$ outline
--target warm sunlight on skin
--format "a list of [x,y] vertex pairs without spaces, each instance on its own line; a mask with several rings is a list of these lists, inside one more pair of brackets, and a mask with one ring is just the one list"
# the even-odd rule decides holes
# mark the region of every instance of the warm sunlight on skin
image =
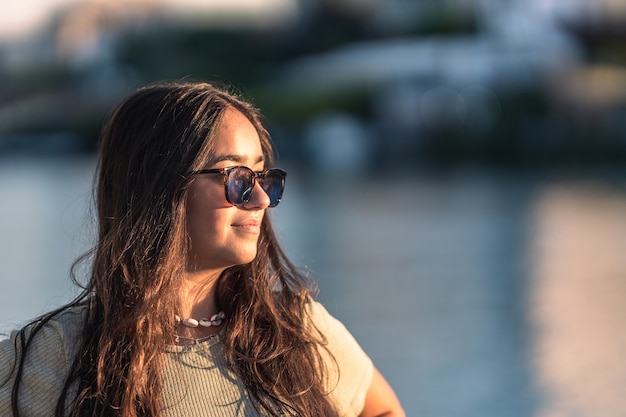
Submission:
[[379,371],[374,368],[374,375],[366,397],[364,408],[359,417],[405,417],[405,414],[400,403],[393,390]]
[[[191,185],[187,205],[187,228],[192,247],[189,257],[189,273],[218,276],[227,267],[251,262],[256,255],[261,223],[270,200],[257,181],[249,202],[239,207],[231,205],[225,198],[223,176],[219,174],[196,175]],[[244,115],[235,110],[226,110],[217,132],[215,146],[215,157],[204,168],[222,168],[238,165],[243,165],[260,172],[264,168],[263,155],[260,140],[255,128]]]
[[[215,283],[222,272],[229,267],[251,262],[256,256],[261,224],[266,210],[270,202],[269,198],[257,181],[249,202],[239,207],[231,205],[226,199],[224,188],[224,177],[219,174],[204,174],[195,176],[189,190],[187,205],[187,230],[191,243],[191,249],[187,263],[187,273],[181,283],[180,292],[180,314],[186,317],[206,317],[218,310],[215,304]],[[230,167],[236,165],[244,165],[256,171],[261,171],[264,167],[264,160],[260,139],[256,130],[247,118],[237,110],[230,109],[225,112],[217,129],[212,160],[207,162],[205,169]],[[216,329],[182,329],[181,336],[202,337]]]

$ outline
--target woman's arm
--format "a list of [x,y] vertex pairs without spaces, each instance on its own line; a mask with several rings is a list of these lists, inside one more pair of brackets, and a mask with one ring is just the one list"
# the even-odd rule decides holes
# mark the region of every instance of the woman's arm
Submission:
[[375,368],[371,384],[366,395],[365,404],[364,408],[359,417],[405,417],[404,411],[396,395],[391,387],[379,371]]

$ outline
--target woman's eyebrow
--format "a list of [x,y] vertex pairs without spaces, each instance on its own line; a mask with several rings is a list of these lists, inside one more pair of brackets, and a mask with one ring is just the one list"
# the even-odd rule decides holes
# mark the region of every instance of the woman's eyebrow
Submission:
[[[248,159],[247,157],[240,155],[232,154],[229,154],[225,155],[219,155],[212,159],[211,163],[215,164],[216,163],[224,161],[232,161],[238,163],[242,163]],[[260,155],[254,163],[257,164],[264,162],[264,157]]]

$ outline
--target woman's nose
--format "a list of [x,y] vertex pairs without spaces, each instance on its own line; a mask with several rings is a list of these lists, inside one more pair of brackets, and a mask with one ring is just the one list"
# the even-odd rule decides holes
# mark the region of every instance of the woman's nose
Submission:
[[267,194],[263,189],[261,185],[260,181],[255,181],[255,185],[251,191],[251,195],[249,200],[244,206],[245,208],[250,209],[266,209],[270,204],[270,198]]

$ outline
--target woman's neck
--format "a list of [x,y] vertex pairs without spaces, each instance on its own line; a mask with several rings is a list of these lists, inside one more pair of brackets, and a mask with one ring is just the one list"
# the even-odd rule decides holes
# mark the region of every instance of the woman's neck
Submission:
[[181,317],[191,317],[195,318],[208,317],[218,312],[216,301],[216,285],[221,272],[211,271],[212,272],[202,271],[193,271],[185,274],[181,283],[179,293],[179,310],[178,315]]
[[[198,320],[205,319],[209,319],[218,313],[218,309],[216,299],[216,285],[221,272],[194,272],[185,274],[182,280],[179,291],[179,299],[177,315],[182,319],[192,318]],[[194,327],[189,327],[181,323],[177,325],[175,336],[179,337],[180,343],[187,344],[188,340],[201,339],[217,333],[223,328],[222,325],[206,327],[202,326]]]

